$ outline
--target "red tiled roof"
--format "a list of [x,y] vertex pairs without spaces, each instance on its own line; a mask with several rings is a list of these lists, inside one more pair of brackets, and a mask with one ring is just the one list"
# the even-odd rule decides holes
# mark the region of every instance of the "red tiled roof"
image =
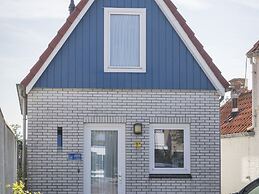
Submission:
[[[22,80],[21,84],[25,87],[29,86],[28,85],[43,65],[54,49],[61,40],[70,27],[82,10],[86,5],[88,1],[89,0],[81,0],[72,13],[68,18],[65,23],[58,32],[56,36],[54,38],[50,43],[48,47],[40,57],[38,61],[32,68],[27,76]],[[230,85],[229,84],[223,76],[219,70],[213,62],[211,58],[208,54],[204,49],[202,44],[199,42],[194,33],[187,24],[183,17],[181,15],[177,10],[176,6],[173,4],[171,0],[164,0],[165,3],[168,7],[188,36],[193,43],[212,71],[218,79],[225,89],[226,88]]]
[[232,107],[232,101],[230,100],[220,108],[220,114],[221,112],[220,119],[221,135],[234,134],[236,133],[247,132],[247,128],[251,127],[252,125],[252,93],[250,90],[249,92],[241,94],[238,99],[238,105],[239,111],[237,115],[232,117],[231,115]]
[[254,45],[252,49],[251,49],[247,52],[247,56],[253,55],[252,54],[256,51],[258,51],[259,53],[259,40],[258,40],[255,45]]
[[218,79],[224,88],[227,88],[229,85],[228,81],[223,77],[220,71],[217,67],[213,62],[211,57],[209,55],[204,49],[203,46],[195,36],[194,32],[191,29],[187,24],[185,20],[182,16],[178,11],[176,6],[173,4],[171,0],[163,0],[171,11],[174,16],[182,27],[199,52],[206,62],[212,71]]
[[61,40],[70,27],[82,10],[86,5],[89,0],[81,0],[78,4],[74,10],[69,16],[64,24],[60,29],[57,34],[49,44],[48,47],[43,53],[40,57],[36,64],[32,67],[28,75],[21,81],[21,85],[25,87],[29,86],[28,85],[46,61],[52,52]]

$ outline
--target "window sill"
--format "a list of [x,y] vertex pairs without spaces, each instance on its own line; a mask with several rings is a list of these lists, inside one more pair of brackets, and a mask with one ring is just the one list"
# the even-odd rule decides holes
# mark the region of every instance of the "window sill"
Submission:
[[192,177],[192,175],[190,174],[149,174],[149,178],[187,178],[191,179]]
[[104,70],[105,73],[146,73],[146,68],[142,67],[134,68],[136,67],[112,67],[108,66],[110,67],[105,67]]

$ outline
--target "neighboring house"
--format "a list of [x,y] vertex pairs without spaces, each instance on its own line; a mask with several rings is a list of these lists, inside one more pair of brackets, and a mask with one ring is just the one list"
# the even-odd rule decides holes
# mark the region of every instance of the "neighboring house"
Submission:
[[17,140],[14,132],[9,127],[6,123],[3,115],[1,109],[0,110],[0,193],[3,194],[10,194],[12,193],[10,189],[6,187],[8,186],[7,185],[14,183],[16,181],[17,173]]
[[219,119],[219,97],[223,96],[228,84],[200,43],[170,0],[82,0],[74,10],[42,56],[18,87],[23,113],[28,119],[27,159],[28,185],[31,190],[52,193],[120,194],[129,193],[220,193],[220,142]]
[[258,74],[259,66],[259,40],[252,49],[246,55],[251,59],[253,71],[252,91],[248,91],[243,87],[245,84],[245,79],[234,79],[230,81],[230,88],[232,88],[232,97],[226,104],[221,107],[221,170],[222,194],[227,194],[239,191],[242,188],[250,182],[259,177],[259,137],[258,133],[259,119],[256,115],[259,115],[258,102],[259,97],[258,93],[259,89],[259,78]]

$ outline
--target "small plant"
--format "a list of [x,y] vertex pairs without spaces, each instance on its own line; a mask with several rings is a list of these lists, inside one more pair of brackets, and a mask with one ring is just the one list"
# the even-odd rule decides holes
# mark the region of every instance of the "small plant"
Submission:
[[17,182],[16,182],[11,185],[7,185],[7,187],[12,189],[12,193],[15,194],[42,194],[39,192],[32,192],[25,190],[25,184],[21,181]]

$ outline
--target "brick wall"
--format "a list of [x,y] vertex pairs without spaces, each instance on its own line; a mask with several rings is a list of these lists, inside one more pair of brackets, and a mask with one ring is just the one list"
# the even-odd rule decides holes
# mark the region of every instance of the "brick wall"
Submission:
[[[84,123],[126,123],[126,194],[141,193],[152,193],[220,193],[220,146],[219,123],[219,107],[218,96],[215,91],[191,91],[169,90],[112,90],[82,89],[33,89],[28,96],[28,175],[29,187],[34,190],[44,192],[44,194],[57,193],[83,193],[83,161],[67,161],[67,153],[72,152],[79,152],[83,153],[83,145]],[[191,128],[191,172],[192,178],[149,178],[149,123],[189,123]],[[63,127],[63,151],[57,150],[56,144],[57,138],[57,127]],[[132,132],[132,125],[137,122],[144,123],[144,130],[141,136],[134,135]],[[133,142],[140,139],[143,145],[140,150],[136,149]]]

